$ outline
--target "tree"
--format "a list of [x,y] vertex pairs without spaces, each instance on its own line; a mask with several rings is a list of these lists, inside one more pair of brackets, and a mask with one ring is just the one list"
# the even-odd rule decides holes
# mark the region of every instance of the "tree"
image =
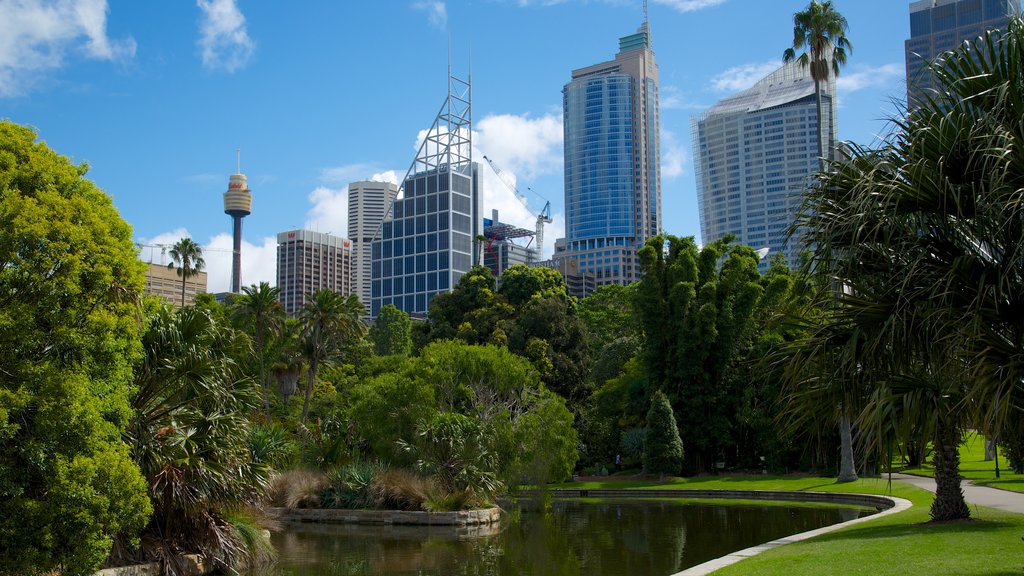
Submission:
[[[795,60],[804,68],[809,68],[814,82],[817,114],[818,157],[834,160],[834,127],[830,121],[827,157],[822,148],[821,142],[824,138],[823,129],[821,83],[827,83],[839,75],[841,67],[846,64],[847,52],[852,52],[852,45],[845,36],[848,26],[847,20],[833,7],[831,1],[812,0],[807,8],[793,15],[794,26],[792,47],[785,49],[783,59],[786,64]],[[810,50],[797,57],[796,50]],[[831,110],[835,110],[835,102],[831,102]]]
[[205,262],[202,256],[202,248],[190,238],[183,238],[174,244],[169,253],[173,262],[167,266],[174,269],[177,264],[177,275],[182,278],[181,305],[183,308],[186,304],[185,296],[187,279],[198,274],[205,266]]
[[[871,388],[921,373],[933,378],[962,383],[963,400],[933,414],[936,446],[949,446],[949,424],[963,420],[946,412],[951,409],[966,414],[971,422],[993,433],[1020,417],[1019,391],[1024,372],[1024,262],[1021,248],[1024,235],[1024,204],[1021,200],[1024,164],[1017,153],[1024,138],[1024,79],[1019,70],[1024,57],[1024,24],[1015,18],[1006,32],[994,31],[933,63],[931,67],[939,89],[916,99],[915,108],[894,122],[895,131],[875,150],[852,146],[849,160],[833,164],[830,171],[819,175],[820,185],[811,189],[798,222],[814,250],[815,266],[844,289],[837,295],[839,305],[827,319],[826,328],[853,330],[860,349],[853,360],[874,375]],[[940,484],[932,510],[934,520],[966,517],[954,457],[936,459],[937,474],[952,480]]]
[[653,395],[650,408],[647,415],[647,424],[643,462],[645,472],[649,474],[661,474],[678,475],[681,469],[684,455],[684,447],[679,435],[671,405],[667,397],[659,390]]
[[305,422],[309,409],[310,398],[320,367],[333,362],[345,341],[349,339],[360,338],[365,334],[365,328],[360,318],[366,312],[355,294],[345,297],[327,289],[321,289],[309,295],[300,313],[300,320],[302,325],[303,351],[308,367],[308,381],[302,410],[301,421]]
[[370,329],[370,338],[374,345],[377,354],[383,356],[390,355],[407,356],[411,353],[412,343],[411,335],[412,325],[408,314],[389,303],[381,309],[373,325]]
[[232,311],[234,317],[252,329],[259,362],[260,380],[264,413],[269,415],[269,404],[268,387],[265,370],[265,364],[267,336],[272,336],[278,333],[283,329],[286,316],[285,312],[279,300],[280,288],[272,287],[266,282],[261,282],[258,286],[254,285],[242,288],[243,294],[235,300]]
[[114,208],[111,199],[86,178],[87,165],[75,165],[39,142],[31,129],[0,120],[0,276],[0,429],[0,574],[93,574],[110,551],[115,533],[137,534],[151,512],[144,481],[121,438],[131,415],[128,396],[132,381],[132,366],[141,354],[135,308],[144,283],[144,271],[132,241],[131,230]]
[[733,244],[733,236],[728,236],[699,249],[693,239],[657,236],[640,251],[642,277],[637,290],[636,306],[646,339],[642,354],[649,390],[661,389],[673,404],[689,463],[698,471],[704,471],[712,461],[716,461],[731,443],[739,392],[728,388],[727,371],[749,339],[753,312],[763,291],[757,266],[758,257],[752,248]]

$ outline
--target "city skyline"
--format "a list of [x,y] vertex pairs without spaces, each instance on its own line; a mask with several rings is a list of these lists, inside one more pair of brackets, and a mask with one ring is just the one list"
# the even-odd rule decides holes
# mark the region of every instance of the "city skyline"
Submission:
[[[548,254],[555,238],[564,236],[561,91],[569,72],[614,54],[614,40],[635,30],[643,21],[641,2],[474,2],[307,3],[284,10],[262,3],[221,0],[155,6],[112,0],[94,20],[65,22],[59,13],[44,16],[65,23],[56,37],[27,24],[10,31],[15,43],[0,46],[0,116],[38,128],[41,139],[77,162],[90,162],[90,177],[109,194],[141,243],[169,243],[185,232],[205,247],[212,292],[226,291],[230,274],[231,224],[220,206],[225,181],[236,168],[235,149],[241,147],[241,170],[249,176],[254,214],[245,220],[242,284],[275,280],[276,233],[301,227],[348,237],[346,184],[375,176],[397,182],[437,106],[434,95],[443,90],[450,41],[455,73],[468,72],[471,52],[476,106],[474,156],[490,155],[515,177],[536,212],[549,199],[555,222],[547,227]],[[746,87],[778,65],[792,34],[792,13],[805,7],[806,1],[759,2],[752,0],[690,2],[663,0],[650,4],[650,22],[661,75],[663,229],[671,234],[700,236],[688,119],[697,110]],[[839,82],[839,137],[865,143],[884,130],[889,101],[903,96],[903,41],[909,37],[908,2],[838,2],[836,7],[848,17],[855,51]],[[485,169],[484,213],[496,208],[509,222],[531,229],[536,219]],[[725,28],[752,40],[736,47],[721,44],[719,31]],[[6,3],[0,21],[25,24],[27,16]]]

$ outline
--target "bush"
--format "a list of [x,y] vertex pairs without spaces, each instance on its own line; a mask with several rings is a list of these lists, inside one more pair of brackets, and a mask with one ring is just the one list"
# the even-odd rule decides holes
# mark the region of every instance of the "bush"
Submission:
[[405,470],[397,469],[382,470],[374,478],[370,489],[375,509],[418,511],[426,509],[425,504],[438,490],[434,482]]
[[305,470],[291,470],[271,476],[268,486],[266,501],[269,506],[291,508],[320,508],[322,501],[321,495],[328,483],[327,475],[319,471]]
[[667,397],[659,389],[652,399],[651,407],[647,415],[647,432],[645,441],[644,464],[645,473],[677,475],[681,470],[684,453],[683,448],[671,406]]
[[327,474],[326,486],[323,492],[322,500],[324,508],[355,509],[373,509],[375,505],[375,499],[373,491],[373,483],[375,478],[387,468],[379,463],[354,462],[330,470]]

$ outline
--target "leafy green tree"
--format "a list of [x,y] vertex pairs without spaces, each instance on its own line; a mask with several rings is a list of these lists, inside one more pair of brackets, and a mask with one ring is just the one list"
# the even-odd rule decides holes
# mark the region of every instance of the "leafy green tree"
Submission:
[[653,395],[650,408],[648,413],[643,462],[645,472],[651,474],[663,474],[678,475],[682,466],[684,454],[684,447],[679,435],[671,405],[667,397],[659,390]]
[[533,268],[518,264],[510,267],[502,272],[499,292],[509,304],[515,307],[522,306],[536,296],[544,297],[552,295],[567,297],[567,288],[561,274],[553,269],[540,267]]
[[[937,491],[932,513],[934,520],[966,517],[951,429],[965,420],[948,411],[964,412],[970,422],[993,431],[1021,417],[1017,398],[1024,375],[1024,291],[1020,247],[1024,232],[1024,204],[1019,199],[1024,165],[1016,152],[1024,138],[1024,81],[1018,70],[1024,54],[1024,24],[1015,18],[1006,32],[994,31],[933,63],[932,72],[939,89],[919,96],[912,111],[895,121],[896,131],[875,150],[852,146],[849,160],[832,165],[809,194],[799,222],[814,253],[815,266],[843,289],[836,296],[838,303],[813,344],[820,348],[831,334],[844,330],[856,335],[857,346],[846,355],[846,367],[860,367],[871,377],[865,381],[873,396],[890,382],[960,382],[964,400],[934,411]],[[928,415],[935,403],[921,401],[914,410]]]
[[182,278],[181,299],[181,305],[183,308],[186,304],[186,285],[187,279],[196,275],[203,270],[205,266],[205,262],[202,256],[202,248],[190,238],[183,238],[174,244],[169,253],[173,261],[167,266],[177,270],[177,275]]
[[370,329],[370,338],[374,345],[376,353],[381,356],[390,355],[407,356],[411,353],[412,343],[411,333],[412,329],[411,321],[408,314],[393,305],[389,304],[381,308],[381,309],[373,325]]
[[698,249],[693,238],[658,237],[649,241],[640,252],[641,266],[644,276],[639,284],[636,304],[645,336],[644,362],[649,387],[662,389],[672,402],[689,460],[695,469],[702,471],[731,444],[738,392],[728,388],[727,372],[749,337],[754,309],[763,292],[757,267],[758,257],[752,248],[732,244],[733,237],[729,236]]
[[269,415],[270,406],[265,366],[267,351],[267,338],[275,336],[283,329],[286,316],[284,309],[279,301],[280,288],[272,287],[266,281],[257,285],[242,287],[242,294],[233,302],[232,315],[244,325],[252,330],[259,362],[260,380],[264,413]]
[[0,430],[0,574],[92,574],[109,553],[116,532],[138,533],[151,511],[145,484],[120,437],[132,414],[128,400],[133,363],[141,356],[135,307],[144,284],[143,267],[132,244],[130,227],[120,218],[109,197],[86,178],[87,165],[75,165],[39,142],[31,129],[0,120],[0,276]]
[[[811,76],[815,84],[816,109],[817,115],[818,157],[834,161],[834,127],[830,121],[830,133],[828,137],[828,149],[826,154],[821,143],[825,138],[823,127],[821,84],[826,84],[839,75],[841,67],[845,65],[847,60],[847,52],[852,52],[852,45],[846,37],[848,22],[833,6],[831,1],[812,0],[807,8],[793,15],[794,27],[792,47],[785,50],[783,58],[786,63],[796,60],[802,67],[810,69]],[[809,50],[797,56],[796,50]],[[836,103],[832,102],[830,106],[834,112]]]
[[304,342],[302,348],[308,367],[308,379],[303,406],[301,421],[305,422],[309,409],[309,402],[320,367],[335,361],[345,341],[360,338],[365,334],[365,327],[360,319],[365,310],[355,294],[346,298],[328,289],[322,289],[310,294],[300,313]]
[[253,552],[228,516],[229,511],[255,502],[265,489],[269,472],[268,463],[254,461],[250,445],[250,424],[246,415],[259,406],[260,390],[251,379],[244,376],[232,357],[248,345],[248,338],[200,307],[182,307],[173,312],[166,306],[149,319],[148,329],[142,339],[145,355],[136,373],[136,391],[131,401],[135,412],[127,432],[133,455],[148,482],[155,513],[144,531],[141,554],[123,560],[160,559],[172,567],[180,551],[201,552],[225,570],[234,567]]

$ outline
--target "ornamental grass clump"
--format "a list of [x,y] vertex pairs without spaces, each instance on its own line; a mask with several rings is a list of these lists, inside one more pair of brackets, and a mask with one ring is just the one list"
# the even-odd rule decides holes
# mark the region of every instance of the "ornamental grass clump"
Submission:
[[310,470],[292,470],[273,475],[269,481],[266,497],[267,504],[274,507],[295,508],[317,508],[321,507],[322,500],[321,496],[328,484],[327,475],[322,472]]

